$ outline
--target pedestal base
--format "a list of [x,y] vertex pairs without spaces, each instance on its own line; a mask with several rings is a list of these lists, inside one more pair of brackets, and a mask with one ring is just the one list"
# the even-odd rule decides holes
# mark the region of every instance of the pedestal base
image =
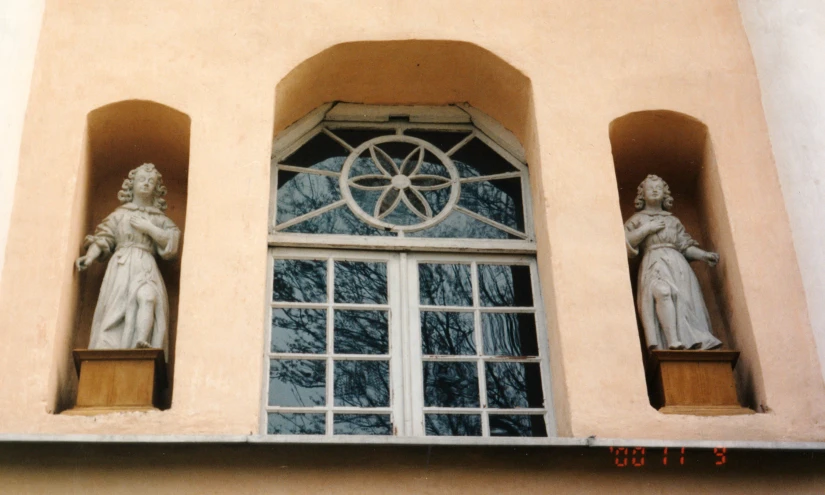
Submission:
[[659,411],[666,414],[683,414],[709,416],[723,415],[754,414],[753,410],[740,406],[737,396],[733,371],[740,352],[734,351],[655,350],[651,352],[657,384],[663,405]]
[[161,393],[167,384],[163,349],[86,350],[87,349],[73,351],[76,368],[79,374],[78,391],[75,407],[62,413],[72,415],[94,415],[127,411],[140,411],[157,410],[160,402]]

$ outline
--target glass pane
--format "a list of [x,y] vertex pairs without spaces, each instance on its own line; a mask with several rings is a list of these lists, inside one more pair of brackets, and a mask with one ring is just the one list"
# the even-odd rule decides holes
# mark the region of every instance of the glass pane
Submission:
[[433,131],[411,130],[406,130],[403,134],[422,139],[434,145],[443,151],[446,152],[452,148],[468,135],[469,135],[469,131]]
[[325,405],[325,377],[326,363],[322,360],[272,360],[270,364],[269,383],[269,399],[268,404],[272,406],[299,406],[304,407]]
[[282,232],[294,233],[327,234],[362,235],[379,236],[391,236],[395,235],[394,233],[372,227],[360,220],[351,212],[347,206],[341,206],[286,228]]
[[472,306],[472,287],[470,265],[466,264],[434,264],[420,263],[418,267],[419,271],[419,282],[420,300],[422,305],[453,306]]
[[540,367],[539,363],[517,363],[513,362],[495,363],[487,362],[486,367],[486,374],[488,407],[505,409],[518,408],[540,408],[544,406]]
[[543,415],[489,415],[490,427],[490,432],[491,436],[508,436],[537,437],[547,437],[547,431]]
[[326,260],[299,260],[279,259],[274,262],[273,300],[281,302],[326,302]]
[[473,312],[435,312],[423,311],[421,317],[422,353],[434,355],[476,355],[474,339],[474,323]]
[[369,176],[379,176],[384,175],[382,169],[378,168],[374,161],[372,159],[370,153],[366,153],[354,159],[353,163],[350,169],[349,179],[354,179],[360,176],[366,175]]
[[387,263],[376,262],[336,261],[334,269],[335,287],[334,299],[336,303],[371,304],[387,304]]
[[385,361],[335,361],[334,366],[335,377],[334,402],[336,406],[367,407],[389,407],[389,364]]
[[447,205],[449,201],[451,193],[451,187],[445,187],[440,189],[430,190],[418,190],[422,195],[430,206],[433,212],[433,216],[438,215]]
[[272,312],[271,352],[292,353],[324,353],[326,349],[326,310],[282,308],[274,308]]
[[364,311],[336,310],[334,316],[334,352],[340,354],[388,354],[389,350],[388,335],[388,317],[386,311]]
[[481,313],[481,319],[485,354],[499,356],[538,356],[538,351],[535,320],[534,313]]
[[353,414],[335,414],[333,419],[334,423],[334,434],[339,435],[392,435],[392,423],[389,415]]
[[[425,220],[416,215],[400,200],[391,210],[391,212],[385,216],[382,220],[393,225],[413,225],[421,223]],[[399,194],[406,194],[403,190]],[[386,205],[389,207],[392,205]]]
[[519,265],[492,265],[478,264],[479,278],[479,290],[480,302],[482,306],[528,307],[533,305],[532,287],[529,266]]
[[511,235],[497,228],[475,219],[463,213],[456,211],[452,211],[443,221],[432,227],[418,231],[408,233],[404,234],[410,237],[445,238],[461,238],[484,239],[519,239],[519,237]]
[[349,153],[344,147],[328,136],[323,133],[319,133],[280,163],[296,166],[305,167],[310,167],[325,162],[324,168],[328,170],[340,171],[345,160]]
[[298,173],[287,171],[279,171],[278,176],[277,215],[276,223],[280,224],[313,211],[342,199],[340,191],[338,178],[310,173]]
[[361,207],[363,211],[369,214],[373,214],[377,202],[380,197],[383,190],[367,190],[351,187],[350,191],[355,202]]
[[280,413],[268,413],[267,418],[267,434],[299,434],[304,435],[321,434],[325,434],[325,414],[302,414]]
[[482,216],[522,232],[524,231],[524,221],[521,188],[521,180],[516,178],[502,180],[462,183],[461,195],[458,204]]
[[455,153],[452,157],[461,177],[476,177],[517,171],[517,169],[500,155],[477,138],[474,138]]
[[[446,178],[451,178],[449,172],[445,166],[441,163],[440,159],[430,152],[426,150],[424,160],[419,171],[419,174],[424,175],[434,175]],[[426,185],[426,184],[419,182],[420,185]]]
[[481,418],[480,415],[461,414],[427,414],[425,417],[425,423],[426,435],[431,436],[482,436]]
[[477,365],[473,362],[423,362],[425,407],[479,407],[479,400],[477,370]]

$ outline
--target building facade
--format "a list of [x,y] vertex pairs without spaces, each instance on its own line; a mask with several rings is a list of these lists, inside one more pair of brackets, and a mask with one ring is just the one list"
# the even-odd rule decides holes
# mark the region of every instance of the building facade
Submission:
[[[18,492],[49,492],[56,484],[80,491],[345,492],[593,491],[620,486],[675,492],[765,490],[785,472],[797,472],[791,491],[817,493],[823,485],[822,457],[773,456],[767,469],[749,452],[722,468],[723,448],[770,446],[817,451],[825,440],[825,319],[819,308],[824,273],[819,182],[823,99],[815,84],[822,65],[813,49],[825,12],[816,2],[655,1],[391,2],[216,2],[44,2],[10,2],[6,8],[20,32],[7,31],[14,75],[7,77],[1,98],[9,104],[0,224],[5,249],[0,292],[2,395],[2,477]],[[116,193],[129,170],[147,161],[157,164],[169,190],[167,215],[184,233],[179,260],[162,266],[170,303],[169,375],[172,383],[163,410],[88,416],[67,415],[78,389],[71,349],[87,347],[103,266],[78,275],[73,267],[84,238],[118,203]],[[730,416],[669,415],[658,412],[647,373],[622,225],[632,213],[636,186],[649,173],[669,182],[678,215],[690,235],[722,258],[717,268],[695,267],[716,336],[742,354],[736,368],[738,398],[754,414]],[[531,319],[536,350],[500,355],[484,323],[508,316]],[[425,319],[466,322],[474,356],[426,343]],[[338,349],[338,316],[361,312],[381,320],[388,334]],[[338,371],[383,376],[386,397],[339,402]],[[320,324],[323,349],[279,347],[276,322],[301,314],[301,330]],[[441,265],[466,275],[467,303],[455,302],[462,284],[445,285],[445,300],[423,295]],[[283,400],[285,390],[302,388],[272,370],[295,365],[325,378],[296,392],[298,404]],[[345,293],[343,274],[359,263],[378,268],[381,290],[363,295],[376,275]],[[325,276],[317,298],[280,276],[292,266],[303,276],[316,266]],[[500,370],[519,368],[526,380],[506,394],[490,388]],[[530,301],[486,302],[485,287],[522,295],[529,284]],[[438,376],[455,387],[444,399],[427,399],[428,376]],[[680,446],[702,450],[678,476],[666,466],[682,462]],[[460,435],[433,434],[455,417],[460,406]],[[449,402],[468,382],[477,395],[468,402]],[[541,438],[494,437],[509,427]],[[355,174],[360,159],[375,161],[378,171]],[[365,207],[360,191],[385,193]],[[336,435],[339,430],[367,428],[372,435]],[[312,189],[311,207],[297,200]],[[723,473],[735,481],[719,487]]]

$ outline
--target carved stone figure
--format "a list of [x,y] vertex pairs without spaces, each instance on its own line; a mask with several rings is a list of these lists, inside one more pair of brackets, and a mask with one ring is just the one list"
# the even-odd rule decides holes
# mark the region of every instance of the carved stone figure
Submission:
[[668,185],[657,175],[648,175],[638,187],[635,206],[638,211],[624,224],[628,256],[632,258],[644,252],[638,274],[637,305],[649,349],[714,349],[723,345],[711,332],[710,321],[697,278],[689,265],[690,261],[704,261],[714,267],[719,260],[719,254],[700,249],[697,242],[688,235],[680,221],[668,211],[672,207],[673,201]]
[[179,249],[180,229],[163,213],[167,206],[163,197],[167,191],[160,174],[153,164],[146,163],[130,171],[117,197],[123,204],[103,220],[93,235],[87,236],[84,243],[85,254],[76,260],[77,271],[83,271],[96,260],[104,261],[109,259],[93,318],[89,349],[166,348],[169,306],[165,285],[155,260],[155,254],[167,260],[175,257]]

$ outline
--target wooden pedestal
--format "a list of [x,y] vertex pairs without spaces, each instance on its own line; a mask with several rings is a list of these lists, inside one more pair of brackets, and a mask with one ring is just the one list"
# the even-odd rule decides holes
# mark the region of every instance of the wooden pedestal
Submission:
[[62,413],[73,415],[93,415],[125,411],[139,411],[156,410],[163,390],[166,385],[166,375],[163,349],[90,350],[85,349],[73,350],[75,365],[79,375],[78,392],[75,407]]
[[738,401],[733,370],[739,355],[738,351],[653,350],[651,355],[658,387],[664,405],[659,411],[666,414],[681,414],[710,416],[721,415],[754,414],[752,410],[741,406]]

